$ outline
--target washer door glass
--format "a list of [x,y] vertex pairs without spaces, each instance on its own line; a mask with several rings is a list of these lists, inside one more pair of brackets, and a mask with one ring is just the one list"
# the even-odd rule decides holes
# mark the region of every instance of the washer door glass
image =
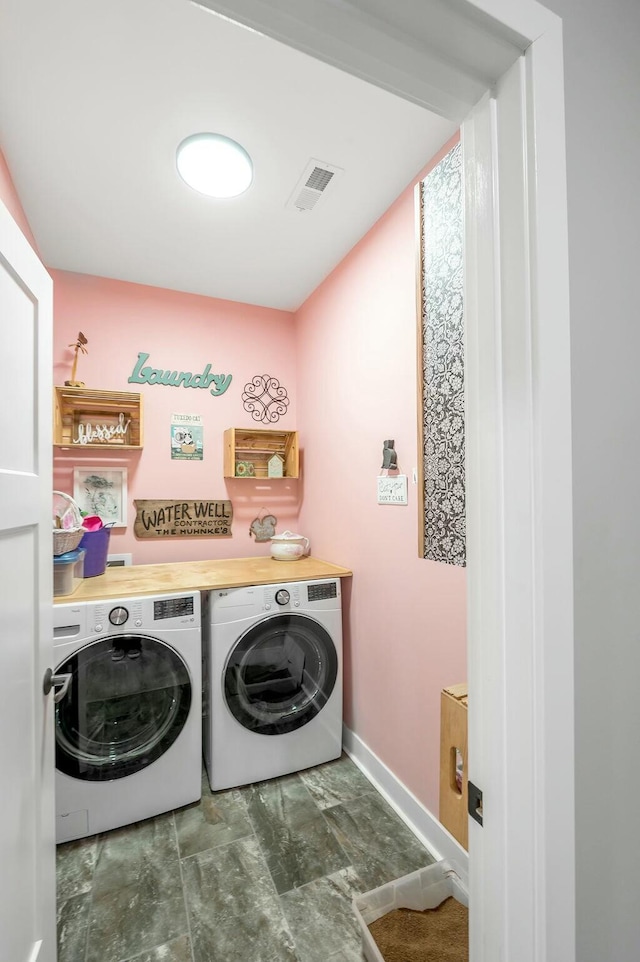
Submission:
[[180,656],[168,645],[147,636],[125,634],[90,643],[56,668],[58,673],[69,673],[73,676],[67,694],[56,706],[55,724],[56,738],[56,768],[75,778],[92,781],[112,780],[133,774],[149,765],[166,752],[180,734],[188,717],[192,695],[188,670]]
[[338,661],[335,647],[328,632],[315,621],[304,616],[283,614],[269,619],[251,628],[241,638],[229,656],[224,676],[224,691],[227,704],[234,717],[246,728],[257,733],[275,735],[299,729],[313,719],[322,710],[333,690],[337,679]]

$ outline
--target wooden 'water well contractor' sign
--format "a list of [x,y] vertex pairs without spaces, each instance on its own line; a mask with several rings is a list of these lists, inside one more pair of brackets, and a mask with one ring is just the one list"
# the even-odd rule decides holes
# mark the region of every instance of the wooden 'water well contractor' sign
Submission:
[[232,504],[230,500],[205,501],[193,500],[186,501],[170,500],[135,500],[136,516],[134,527],[134,533],[137,538],[197,537],[209,537],[230,536],[233,517]]

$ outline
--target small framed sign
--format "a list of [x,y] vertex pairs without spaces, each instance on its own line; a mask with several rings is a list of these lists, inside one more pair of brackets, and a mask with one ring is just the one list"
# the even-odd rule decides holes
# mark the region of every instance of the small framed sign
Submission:
[[203,460],[203,421],[201,415],[177,414],[172,414],[171,421],[171,460]]
[[127,523],[127,468],[105,468],[100,466],[90,467],[84,466],[74,468],[74,498],[82,511],[89,515],[99,516],[105,525],[110,524],[114,527],[125,527]]
[[377,500],[378,504],[391,505],[408,505],[407,475],[392,475],[390,476],[377,476]]

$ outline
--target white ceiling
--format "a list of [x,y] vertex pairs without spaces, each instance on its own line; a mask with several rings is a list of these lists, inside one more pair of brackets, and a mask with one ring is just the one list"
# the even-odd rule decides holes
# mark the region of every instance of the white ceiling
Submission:
[[[186,0],[4,0],[0,20],[0,143],[46,266],[290,310],[296,310],[385,210],[455,130],[454,123],[288,47],[221,18]],[[254,183],[243,196],[229,200],[211,200],[188,189],[175,170],[175,147],[186,135],[205,130],[223,133],[242,143],[254,160]],[[312,212],[300,213],[285,206],[311,158],[342,168]]]

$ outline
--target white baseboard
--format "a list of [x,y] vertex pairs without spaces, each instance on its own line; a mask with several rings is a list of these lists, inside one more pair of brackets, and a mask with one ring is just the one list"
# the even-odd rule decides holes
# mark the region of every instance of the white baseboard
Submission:
[[343,726],[343,748],[372,784],[388,802],[413,833],[429,850],[436,860],[445,859],[453,859],[468,873],[468,854],[441,824],[437,819],[370,749],[361,739],[345,726]]

